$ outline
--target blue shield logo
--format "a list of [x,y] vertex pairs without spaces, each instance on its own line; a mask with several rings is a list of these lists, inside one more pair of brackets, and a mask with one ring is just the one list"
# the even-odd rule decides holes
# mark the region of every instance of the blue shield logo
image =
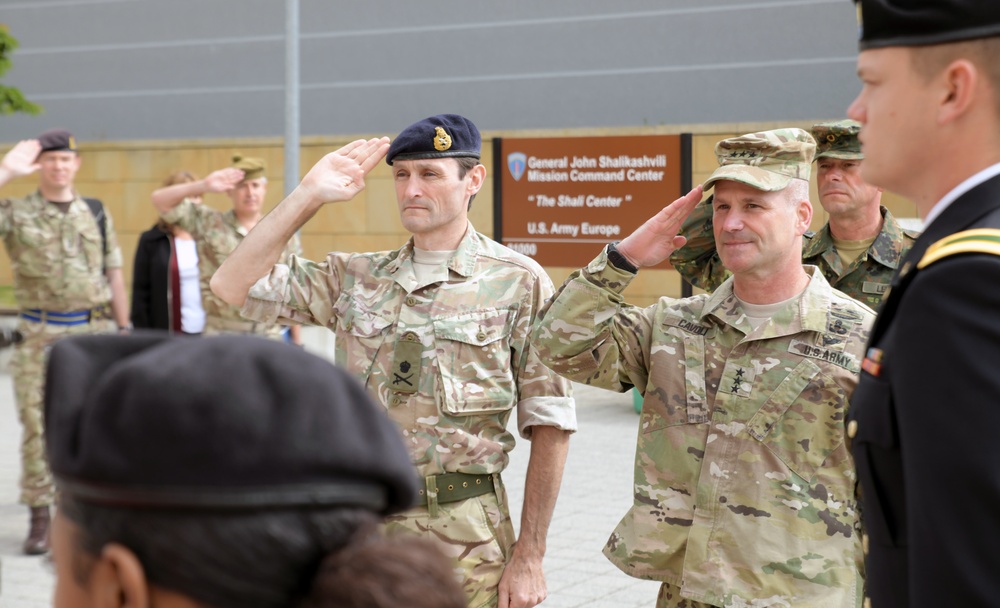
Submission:
[[519,152],[514,152],[507,155],[507,165],[510,172],[515,181],[519,181],[524,174],[526,167],[526,154]]

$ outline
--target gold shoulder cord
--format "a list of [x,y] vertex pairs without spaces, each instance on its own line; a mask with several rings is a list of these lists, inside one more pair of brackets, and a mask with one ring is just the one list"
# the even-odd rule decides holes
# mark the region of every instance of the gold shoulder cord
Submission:
[[963,253],[985,253],[1000,256],[1000,229],[983,228],[959,232],[944,238],[936,242],[929,247],[917,265],[917,269],[921,269],[945,257]]

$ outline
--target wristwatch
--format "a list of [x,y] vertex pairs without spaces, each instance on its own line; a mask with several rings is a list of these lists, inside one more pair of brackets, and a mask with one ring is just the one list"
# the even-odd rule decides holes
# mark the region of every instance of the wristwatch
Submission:
[[616,269],[635,274],[637,273],[638,268],[629,262],[618,250],[616,246],[620,241],[615,241],[608,244],[607,249],[607,256],[608,260]]

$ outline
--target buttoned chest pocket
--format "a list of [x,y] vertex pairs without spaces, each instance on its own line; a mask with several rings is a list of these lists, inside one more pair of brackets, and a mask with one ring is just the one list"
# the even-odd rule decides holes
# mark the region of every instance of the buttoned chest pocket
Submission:
[[844,443],[844,418],[847,395],[838,384],[824,374],[818,365],[806,358],[798,364],[778,385],[748,423],[747,430],[751,437],[762,443],[796,474],[808,483],[812,483],[821,467],[830,455],[839,450],[846,450]]
[[[705,376],[705,338],[699,334],[693,334],[668,325],[676,320],[668,320],[661,339],[655,340],[650,355],[649,375],[642,410],[641,432],[649,433],[666,427],[707,422],[709,417]],[[683,369],[683,374],[677,373],[679,367]]]
[[336,333],[345,338],[342,345],[337,345],[347,354],[347,365],[351,370],[369,369],[377,357],[378,352],[393,321],[387,316],[367,307],[350,294],[343,293],[334,304]]
[[500,411],[512,408],[514,401],[514,379],[511,367],[511,353],[510,338],[515,318],[513,310],[486,310],[440,317],[433,320],[440,387],[440,407],[446,414],[463,415],[491,411]]

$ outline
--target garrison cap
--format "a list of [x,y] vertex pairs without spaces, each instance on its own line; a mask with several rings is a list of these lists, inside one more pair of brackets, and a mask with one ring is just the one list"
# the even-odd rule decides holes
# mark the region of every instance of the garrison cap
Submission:
[[859,29],[859,49],[863,50],[894,46],[910,46],[933,45],[987,37],[1000,36],[1000,2],[993,0],[856,0]]
[[426,118],[411,125],[402,131],[392,142],[386,157],[387,164],[392,165],[395,160],[403,160],[454,157],[469,157],[479,159],[481,154],[481,135],[476,126],[469,119],[453,114],[444,114]]
[[416,503],[417,477],[396,426],[349,373],[292,345],[253,336],[171,337],[160,332],[138,332],[130,336],[106,335],[75,336],[59,341],[50,351],[45,388],[45,418],[48,458],[59,489],[82,502],[134,508],[232,510],[277,507],[359,507],[386,514],[402,511]]
[[812,160],[816,149],[816,143],[810,134],[799,128],[786,128],[749,134],[723,140],[717,143],[715,151],[720,167],[716,169],[704,184],[706,190],[722,179],[744,183],[762,191],[779,191],[788,186],[792,179],[809,180]]
[[816,159],[825,158],[830,158],[850,160],[859,160],[864,158],[858,136],[861,126],[859,122],[851,120],[840,120],[842,121],[818,123],[812,127],[812,135],[817,142]]
[[38,136],[38,140],[41,146],[40,153],[51,151],[77,151],[77,147],[75,139],[71,133],[64,129],[51,129]]
[[245,157],[240,154],[234,154],[232,158],[233,163],[232,167],[244,171],[244,176],[243,181],[246,181],[265,177],[266,165],[265,161],[261,158],[249,157]]

